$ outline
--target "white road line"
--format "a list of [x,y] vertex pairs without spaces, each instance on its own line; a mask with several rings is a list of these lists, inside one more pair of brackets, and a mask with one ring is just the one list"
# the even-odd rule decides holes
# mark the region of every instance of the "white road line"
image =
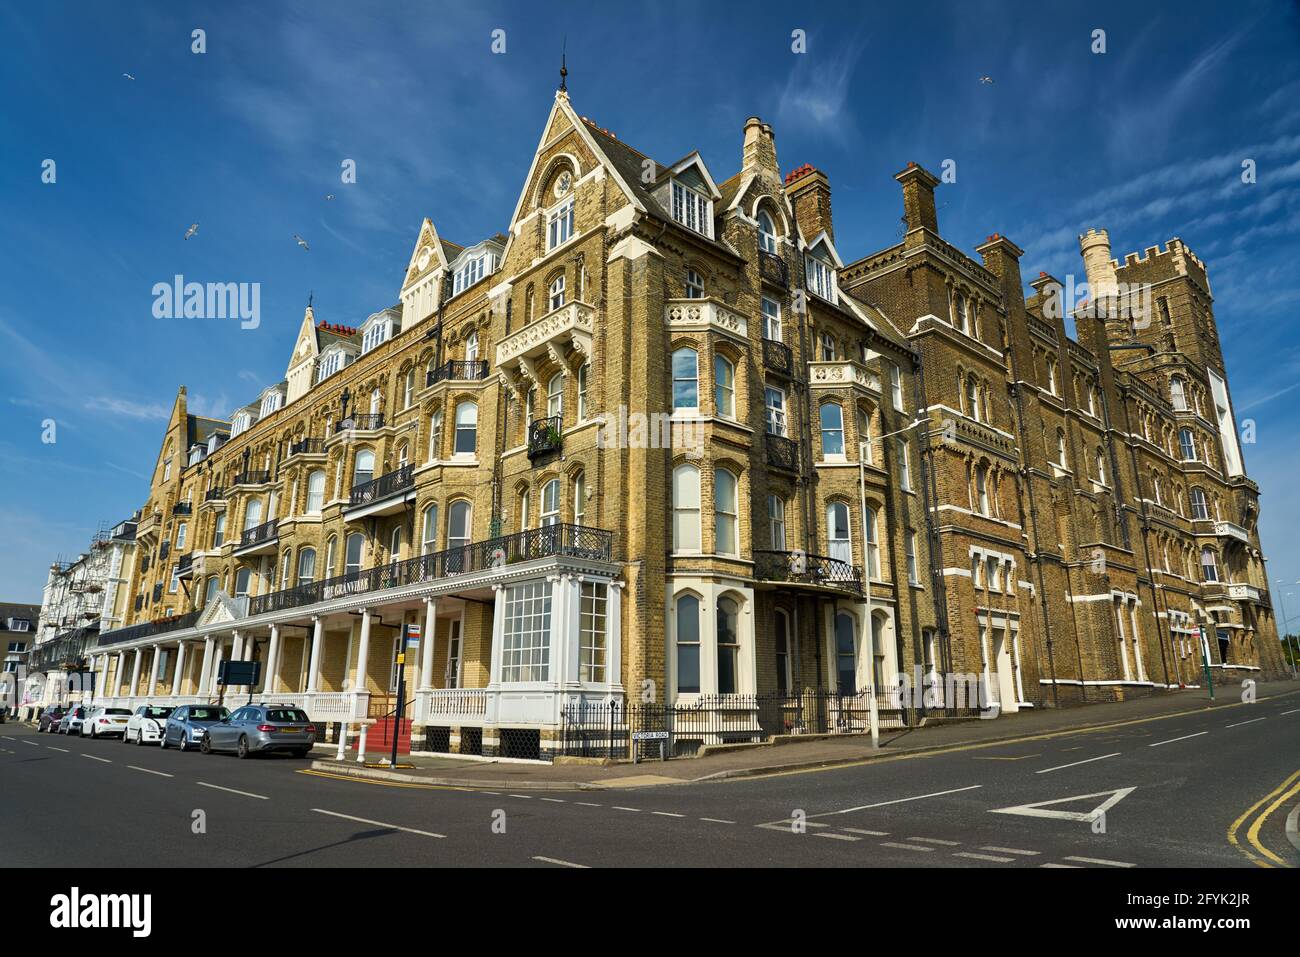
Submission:
[[580,864],[542,856],[535,856],[531,859],[538,861],[576,869],[590,869],[588,865]]
[[1285,712],[1281,712],[1279,716],[1284,716],[1293,714],[1300,713],[1300,709],[1293,709]]
[[843,830],[856,834],[868,836],[889,836],[889,832],[884,832],[872,830],[848,827],[843,828]]
[[712,823],[729,824],[734,824],[737,822],[728,820],[711,818],[709,817],[701,817],[699,820]]
[[6,735],[1,736],[2,737],[6,740],[8,740],[12,741],[17,740],[16,738]]
[[1077,766],[1121,755],[1120,751],[1109,754],[1100,756],[1060,766],[1039,770],[1034,773],[1038,774],[1046,773]]
[[269,797],[249,792],[234,789],[199,781],[197,784],[201,786],[249,797],[257,799],[268,800]]
[[501,792],[489,791],[484,791],[480,793],[496,796],[500,796]]
[[855,807],[837,811],[820,813],[809,817],[822,817],[841,814],[845,814],[867,809],[941,796],[981,788],[983,785],[973,785],[966,787],[937,792]]
[[1010,848],[997,846],[985,846],[980,848],[981,850],[995,852],[1018,855],[1033,856],[1040,854],[1038,851]]
[[83,753],[79,756],[104,763],[112,763],[111,759],[107,759],[100,757]]
[[971,852],[954,852],[953,856],[958,857],[992,862],[1003,863],[1013,862],[1015,859],[1011,857],[998,856]]
[[1227,725],[1226,728],[1232,728],[1264,720],[1266,720],[1266,717],[1260,717],[1258,718]]
[[540,800],[545,802],[554,803],[567,803],[563,799],[559,799],[544,797],[540,798]]
[[1065,856],[1065,860],[1123,868],[1131,868],[1137,866],[1132,863],[1078,856]]
[[612,806],[613,809],[624,811],[633,812],[640,812],[640,809],[636,808],[621,806]]
[[813,836],[845,841],[855,842],[863,839],[861,837],[845,834],[840,834],[832,832],[815,832]]
[[524,799],[531,799],[532,797],[531,795],[513,794],[506,795],[513,798]]
[[1069,869],[1078,869],[1076,865],[1063,864],[1048,862],[1038,865],[1042,868]]
[[881,846],[899,849],[903,849],[921,852],[932,852],[937,849],[933,847],[913,845],[893,842],[881,842]]
[[573,802],[579,806],[591,807],[598,808],[604,806],[598,803],[584,802],[580,802]]
[[130,766],[129,764],[128,768],[143,772],[153,774],[159,776],[171,778],[175,775],[168,773],[154,770],[137,766]]
[[685,818],[684,814],[670,812],[652,811],[653,815],[675,818]]
[[945,846],[960,846],[961,842],[923,837],[910,836],[906,840],[914,842],[928,843]]
[[314,812],[374,826],[434,838],[445,838],[447,835],[372,820],[317,808],[312,808]]
[[1164,745],[1164,744],[1173,743],[1208,734],[1208,731],[1203,731],[1176,738],[1154,743],[1148,745],[1148,747],[1156,747]]
[[32,746],[40,746],[38,743],[24,740],[22,743]]
[[61,748],[53,746],[46,746],[51,750],[63,753],[70,753],[69,749]]

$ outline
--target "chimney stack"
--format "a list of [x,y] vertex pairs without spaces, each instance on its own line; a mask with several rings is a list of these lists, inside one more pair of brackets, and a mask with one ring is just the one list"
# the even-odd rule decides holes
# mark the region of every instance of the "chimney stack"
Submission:
[[907,168],[894,177],[903,186],[904,216],[908,232],[922,227],[938,234],[937,215],[934,196],[934,189],[940,182],[937,178],[914,162],[909,162]]
[[829,181],[824,173],[807,163],[785,175],[785,191],[794,211],[797,224],[805,240],[810,242],[824,230],[834,243],[831,202],[831,191]]
[[779,177],[779,168],[777,162],[774,134],[770,125],[762,122],[759,117],[752,116],[745,122],[742,155],[742,172],[765,172],[774,178]]
[[1104,297],[1114,297],[1118,291],[1116,269],[1111,257],[1108,231],[1104,229],[1090,229],[1086,234],[1078,236],[1089,289],[1089,298],[1096,301]]

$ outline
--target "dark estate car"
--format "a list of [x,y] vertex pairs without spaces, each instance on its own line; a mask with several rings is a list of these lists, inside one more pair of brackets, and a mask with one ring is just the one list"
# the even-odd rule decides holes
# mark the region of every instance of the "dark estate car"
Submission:
[[57,732],[59,723],[66,713],[66,709],[59,706],[54,706],[44,710],[40,716],[37,725],[37,732]]
[[316,730],[303,710],[291,705],[259,704],[239,708],[225,720],[208,725],[201,742],[201,750],[205,753],[220,751],[234,751],[241,759],[257,752],[285,751],[297,757],[305,757],[313,747]]

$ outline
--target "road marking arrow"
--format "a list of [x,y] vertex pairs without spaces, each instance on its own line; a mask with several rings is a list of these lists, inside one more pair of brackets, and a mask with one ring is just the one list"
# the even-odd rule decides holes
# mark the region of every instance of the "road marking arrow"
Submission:
[[[1107,811],[1135,790],[1135,786],[1118,789],[1092,793],[998,809],[990,809],[990,813],[996,813],[1035,817],[1050,818],[1091,823],[1098,819]],[[1054,810],[1048,810],[1048,806],[1070,803],[1098,797],[1107,797],[1104,801],[1089,812]]]

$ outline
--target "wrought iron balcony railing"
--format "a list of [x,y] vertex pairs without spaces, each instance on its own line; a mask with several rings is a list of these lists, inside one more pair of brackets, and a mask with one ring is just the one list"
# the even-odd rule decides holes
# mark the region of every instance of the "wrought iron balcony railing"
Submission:
[[797,551],[755,551],[753,553],[756,578],[760,580],[806,584],[830,587],[861,594],[863,586],[859,568],[851,563],[836,559]]
[[368,413],[366,414],[355,414],[338,422],[336,426],[336,432],[343,432],[352,430],[363,431],[369,431],[384,428],[384,413]]
[[240,548],[247,548],[266,543],[275,539],[278,521],[274,519],[245,530],[241,533]]
[[394,471],[352,487],[350,494],[349,507],[354,508],[372,504],[390,497],[404,493],[414,488],[414,464],[407,464]]
[[188,515],[192,514],[192,504],[187,501],[182,501],[174,504],[171,510],[173,515]]
[[534,420],[530,424],[528,432],[527,455],[532,459],[548,454],[560,451],[562,446],[561,417],[557,415]]
[[171,546],[170,541],[165,541],[160,544],[158,551],[158,559],[160,562],[166,560],[170,554]]
[[793,376],[793,359],[791,349],[783,343],[775,340],[763,338],[762,343],[764,366],[770,370],[786,376]]
[[795,441],[786,437],[769,433],[765,435],[766,460],[769,465],[796,472],[798,468],[798,446]]
[[531,560],[561,556],[606,561],[611,560],[613,535],[609,531],[578,525],[562,523],[463,545],[372,568],[354,571],[338,576],[251,598],[248,614],[255,615],[309,605],[344,597],[483,571]]
[[183,615],[174,616],[101,633],[97,643],[99,647],[137,640],[159,634],[190,628],[195,624],[201,612],[196,610]]
[[209,502],[223,500],[225,496],[225,490],[220,487],[214,487],[209,489],[205,495],[205,501]]
[[289,455],[306,454],[316,454],[324,452],[324,439],[307,437],[290,445]]
[[187,553],[178,557],[177,570],[178,577],[187,577],[192,573],[193,567],[193,557],[192,553]]
[[760,250],[759,257],[760,273],[763,279],[783,287],[788,286],[788,269],[784,259],[778,255],[765,251]]
[[234,481],[234,485],[257,485],[264,484],[270,481],[270,472],[267,470],[248,470],[237,475]]
[[487,378],[488,364],[486,360],[449,360],[439,367],[428,372],[426,376],[426,386],[431,386],[439,382],[448,380],[465,381],[478,381]]

